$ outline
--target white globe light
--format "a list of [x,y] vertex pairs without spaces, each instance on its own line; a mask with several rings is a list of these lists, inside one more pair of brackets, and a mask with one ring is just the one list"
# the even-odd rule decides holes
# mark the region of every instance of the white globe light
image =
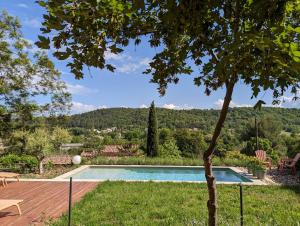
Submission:
[[73,164],[77,165],[81,163],[81,156],[79,155],[75,155],[77,156],[74,156],[72,160]]

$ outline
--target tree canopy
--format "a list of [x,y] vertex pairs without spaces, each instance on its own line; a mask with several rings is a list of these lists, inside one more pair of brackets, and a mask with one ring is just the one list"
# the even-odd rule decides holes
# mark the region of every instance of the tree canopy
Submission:
[[[33,116],[37,114],[52,115],[58,115],[68,109],[70,105],[70,94],[67,92],[66,85],[60,78],[60,72],[55,67],[52,61],[47,57],[46,53],[33,49],[28,40],[24,39],[20,30],[21,26],[19,20],[9,15],[6,11],[0,12],[0,95],[1,105],[0,103],[1,132],[6,131],[3,135],[7,135],[7,130],[13,127],[27,129],[32,126]],[[44,97],[44,103],[38,102],[37,98]],[[13,119],[13,125],[10,124],[11,119]]]
[[152,81],[158,83],[160,92],[164,93],[168,82],[178,82],[178,74],[192,74],[191,62],[200,67],[200,73],[195,73],[195,83],[206,87],[207,94],[228,82],[228,79],[241,80],[252,87],[254,97],[262,90],[272,89],[275,99],[281,96],[288,87],[292,86],[292,92],[296,93],[298,87],[300,66],[299,37],[300,29],[299,25],[300,11],[299,1],[277,0],[268,1],[256,0],[197,1],[193,0],[185,1],[145,1],[141,0],[131,1],[104,0],[100,1],[66,1],[42,0],[38,3],[48,11],[44,16],[44,21],[42,31],[44,35],[37,44],[42,48],[49,48],[52,44],[57,50],[53,55],[61,60],[72,58],[68,65],[77,78],[83,77],[82,69],[84,65],[107,69],[113,71],[114,67],[106,62],[105,54],[109,51],[118,55],[133,39],[135,44],[140,44],[142,36],[147,36],[151,48],[160,46],[164,49],[154,56],[146,73],[151,73],[153,77]]

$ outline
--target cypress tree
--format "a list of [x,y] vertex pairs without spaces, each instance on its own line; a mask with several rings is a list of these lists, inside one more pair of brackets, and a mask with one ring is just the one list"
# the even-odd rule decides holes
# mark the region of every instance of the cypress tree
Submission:
[[147,143],[147,156],[153,157],[158,155],[158,138],[157,121],[155,108],[154,101],[152,101],[149,111],[148,124]]

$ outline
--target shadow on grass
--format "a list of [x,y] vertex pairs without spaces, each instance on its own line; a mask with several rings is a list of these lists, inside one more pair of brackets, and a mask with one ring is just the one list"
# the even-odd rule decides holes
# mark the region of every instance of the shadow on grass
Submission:
[[298,185],[291,185],[287,186],[289,185],[283,185],[279,187],[282,189],[287,190],[291,190],[297,194],[298,195],[300,195],[300,184]]

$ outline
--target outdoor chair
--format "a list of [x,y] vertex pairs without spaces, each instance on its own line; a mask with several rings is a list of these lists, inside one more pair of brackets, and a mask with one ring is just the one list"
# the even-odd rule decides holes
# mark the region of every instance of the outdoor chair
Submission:
[[269,157],[267,157],[266,152],[262,150],[257,150],[256,152],[255,150],[256,158],[257,158],[265,164],[269,169],[270,170],[272,166],[272,159]]
[[7,183],[6,179],[9,178],[16,178],[19,183],[19,178],[20,174],[9,172],[0,172],[0,178],[2,182],[2,185],[5,186],[7,185]]
[[7,208],[12,206],[16,206],[18,210],[20,216],[22,214],[21,210],[19,206],[19,203],[23,201],[24,200],[16,200],[4,199],[0,199],[0,211]]
[[281,159],[278,165],[278,168],[281,172],[284,168],[288,168],[291,169],[293,175],[297,174],[296,173],[296,165],[297,163],[300,159],[300,151],[299,154],[298,152],[294,158],[287,158]]

